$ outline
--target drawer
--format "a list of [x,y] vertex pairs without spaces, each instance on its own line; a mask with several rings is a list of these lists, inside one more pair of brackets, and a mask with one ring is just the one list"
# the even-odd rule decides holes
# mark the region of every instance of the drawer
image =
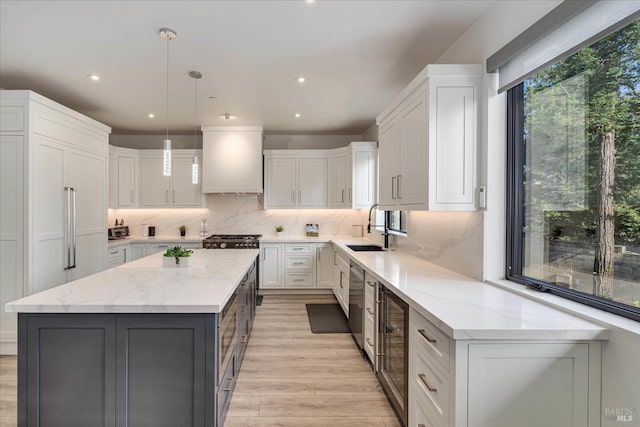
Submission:
[[235,354],[232,354],[226,367],[225,372],[220,375],[220,383],[216,395],[217,421],[220,426],[224,425],[224,421],[228,409],[235,384]]
[[314,244],[285,244],[285,254],[314,254]]
[[[435,420],[432,410],[427,409],[428,405],[422,398],[413,398],[412,413],[410,416],[413,421],[412,426],[421,427],[444,427],[448,425],[446,424],[436,422],[437,416]],[[421,391],[416,388],[413,388],[410,393],[415,396],[420,396]]]
[[284,283],[285,287],[314,287],[315,283],[313,273],[286,272],[284,275]]
[[334,253],[335,259],[335,263],[338,267],[340,269],[344,271],[349,272],[350,268],[350,264],[349,259],[344,254],[343,256],[340,252],[336,252]]
[[289,270],[313,270],[314,264],[314,258],[311,256],[303,256],[285,255],[284,260],[284,269]]
[[450,402],[450,395],[449,397],[450,387],[447,376],[438,370],[423,353],[417,352],[414,356],[414,368],[410,382],[416,391],[416,399],[422,400],[438,425],[446,425],[446,421],[448,417]]
[[411,315],[410,329],[411,333],[411,340],[415,345],[414,351],[421,352],[429,357],[432,361],[440,366],[448,372],[450,369],[450,339],[430,322],[423,317],[412,310]]

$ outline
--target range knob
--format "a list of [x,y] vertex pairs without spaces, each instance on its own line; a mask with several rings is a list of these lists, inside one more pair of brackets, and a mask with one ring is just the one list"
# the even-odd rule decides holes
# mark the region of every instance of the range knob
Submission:
[[221,243],[220,244],[220,248],[222,249],[226,248],[227,244],[228,243],[223,242]]

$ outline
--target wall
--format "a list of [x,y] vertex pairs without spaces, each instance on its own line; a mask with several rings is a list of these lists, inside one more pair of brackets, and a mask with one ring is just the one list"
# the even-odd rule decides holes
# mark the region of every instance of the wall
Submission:
[[353,141],[363,141],[362,136],[358,135],[275,135],[265,134],[263,149],[332,149],[346,146]]
[[304,228],[307,223],[319,223],[320,236],[351,235],[351,225],[366,225],[366,213],[360,210],[342,209],[315,209],[297,210],[277,209],[263,210],[262,205],[262,195],[220,195],[206,194],[204,198],[206,207],[195,209],[109,209],[109,224],[113,224],[116,218],[125,220],[125,225],[129,225],[131,234],[140,235],[142,223],[156,226],[156,236],[179,236],[178,226],[183,225],[187,226],[187,236],[198,237],[202,219],[207,218],[209,234],[262,234],[270,237],[275,236],[275,226],[280,225],[285,227],[284,236],[297,236],[304,235]]
[[[612,332],[609,340],[603,343],[602,364],[602,427],[625,426],[640,426],[640,366],[638,362],[640,351],[640,324],[551,295],[536,293],[514,283],[499,280],[504,277],[505,241],[505,169],[506,147],[506,95],[497,95],[497,80],[495,75],[485,75],[484,88],[486,96],[481,135],[481,172],[480,179],[487,187],[487,209],[484,213],[482,250],[476,255],[482,258],[485,279],[498,283],[515,292],[609,326]],[[518,1],[514,2],[500,2],[479,19],[438,59],[437,63],[484,63],[488,57],[557,5],[559,1]],[[615,419],[615,409],[631,410],[633,420],[622,424]]]
[[[136,149],[162,149],[165,135],[124,135],[112,134],[109,138],[109,144],[120,147]],[[172,149],[190,149],[194,148],[194,135],[190,134],[176,135],[170,134],[169,137],[172,141]],[[196,135],[196,148],[202,148],[202,135]]]

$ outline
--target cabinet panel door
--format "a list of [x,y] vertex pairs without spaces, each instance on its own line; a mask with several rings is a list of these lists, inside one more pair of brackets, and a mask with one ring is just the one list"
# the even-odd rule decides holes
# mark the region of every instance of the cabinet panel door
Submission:
[[375,183],[376,169],[376,153],[373,151],[355,151],[353,154],[353,166],[347,180],[352,180],[353,186],[349,189],[350,203],[353,208],[367,209],[376,203],[376,187]]
[[399,169],[399,130],[398,126],[397,115],[395,115],[380,126],[379,135],[379,164],[378,187],[380,208],[389,207],[395,207],[398,203],[396,191],[396,181]]
[[115,427],[115,362],[116,358],[115,331],[115,321],[113,317],[85,316],[80,323],[76,314],[70,319],[58,316],[38,316],[22,315],[20,322],[26,322],[26,336],[28,352],[21,356],[26,364],[26,370],[34,375],[26,376],[26,391],[25,419],[27,426],[77,427],[92,426]]
[[332,206],[337,207],[342,207],[347,205],[349,195],[345,184],[347,178],[346,174],[347,160],[346,156],[339,156],[332,159]]
[[122,317],[117,318],[117,355],[116,398],[118,407],[127,409],[117,411],[117,426],[194,426],[203,427],[205,423],[205,319],[201,317],[170,315],[172,316]]
[[145,243],[133,243],[131,244],[131,248],[130,261],[131,261],[147,256],[147,244]]
[[278,288],[283,286],[282,269],[282,245],[278,244],[262,244],[260,250],[262,253],[262,258],[260,264],[261,273],[260,276],[261,283],[259,288]]
[[118,203],[118,172],[117,155],[111,152],[114,150],[110,147],[110,153],[108,157],[109,183],[109,195],[108,204],[109,208],[116,208]]
[[[473,164],[475,141],[475,114],[474,87],[437,87],[436,106],[435,134],[435,162],[430,162],[435,169],[435,189],[435,204],[441,209],[448,209],[447,205],[456,204],[465,204],[473,207],[474,201],[474,190],[473,186],[475,169]],[[434,147],[433,141],[430,147]]]
[[[171,206],[202,206],[201,178],[198,184],[192,184],[192,158],[174,158],[172,166],[172,175]],[[199,171],[202,169],[199,166]]]
[[413,205],[419,208],[425,209],[427,200],[427,179],[428,171],[427,144],[427,125],[426,92],[423,90],[403,107],[399,115],[400,139],[400,168],[401,174],[397,186],[400,207]]
[[107,239],[104,225],[107,221],[105,208],[106,194],[106,157],[74,150],[68,152],[65,167],[65,177],[66,185],[75,188],[76,210],[76,268],[70,270],[69,280],[75,280],[103,270],[106,250],[106,243]]
[[135,194],[135,181],[136,173],[135,169],[136,161],[135,157],[125,156],[117,156],[117,204],[121,207],[132,207],[136,205]]
[[468,413],[468,425],[475,427],[510,427],[516,425],[526,427],[580,427],[599,424],[599,420],[589,420],[589,343],[574,343],[498,344],[469,344]]
[[170,189],[170,177],[163,176],[163,158],[140,158],[140,206],[170,206],[170,200],[169,193]]
[[67,273],[64,269],[66,265],[65,260],[65,216],[64,171],[65,153],[62,147],[39,140],[35,156],[35,181],[31,193],[34,200],[33,225],[33,259],[39,260],[33,266],[30,288],[26,290],[26,294],[38,292],[67,282]]
[[311,208],[323,208],[328,207],[328,158],[298,158],[298,207]]
[[267,158],[265,161],[266,174],[265,175],[265,208],[294,208],[296,205],[296,158]]
[[324,244],[317,244],[316,251],[316,288],[325,288],[329,289],[333,287],[333,248],[331,244],[328,243]]

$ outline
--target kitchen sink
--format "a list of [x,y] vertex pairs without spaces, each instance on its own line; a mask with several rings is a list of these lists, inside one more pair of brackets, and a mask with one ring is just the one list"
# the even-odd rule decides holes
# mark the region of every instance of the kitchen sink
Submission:
[[361,251],[384,251],[384,248],[380,246],[376,245],[366,245],[362,244],[364,245],[345,245],[349,248],[354,251],[360,252]]

